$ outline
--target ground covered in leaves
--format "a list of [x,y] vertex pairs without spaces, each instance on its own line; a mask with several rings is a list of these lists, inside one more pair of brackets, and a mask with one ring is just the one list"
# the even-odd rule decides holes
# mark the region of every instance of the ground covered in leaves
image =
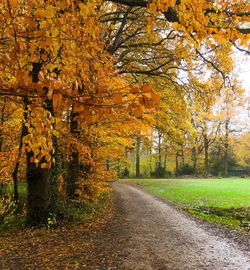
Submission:
[[72,223],[60,226],[57,228],[49,230],[46,228],[36,228],[28,229],[26,228],[10,230],[1,233],[0,238],[0,269],[6,270],[11,269],[15,270],[42,269],[89,269],[93,266],[96,266],[92,269],[99,269],[97,265],[102,265],[102,260],[98,254],[101,255],[100,250],[96,250],[98,246],[95,239],[100,239],[99,233],[108,228],[114,214],[113,199],[111,199],[111,203],[107,204],[105,209],[102,209],[103,213],[97,213],[91,218],[92,219],[82,223]]

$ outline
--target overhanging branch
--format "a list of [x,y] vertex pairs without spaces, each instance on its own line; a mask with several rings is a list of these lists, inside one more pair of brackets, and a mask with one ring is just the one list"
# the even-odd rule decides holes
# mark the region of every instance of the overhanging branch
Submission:
[[[148,1],[144,0],[108,0],[106,1],[110,1],[114,3],[121,4],[132,7],[137,7],[135,6],[142,7],[147,7]],[[179,20],[177,12],[173,7],[169,7],[168,10],[163,13],[167,21],[172,22],[179,22]],[[220,11],[230,16],[236,16],[241,17],[245,16],[249,18],[250,14],[249,12],[241,12],[237,14],[226,10],[222,11]],[[239,32],[243,34],[250,34],[250,28],[237,28],[238,32]],[[204,10],[205,15],[206,15],[210,13],[218,13],[218,11],[213,9],[206,9],[208,10]]]
[[146,7],[147,5],[147,1],[143,0],[112,0],[110,1],[118,4],[121,4],[132,7],[140,6],[141,7]]

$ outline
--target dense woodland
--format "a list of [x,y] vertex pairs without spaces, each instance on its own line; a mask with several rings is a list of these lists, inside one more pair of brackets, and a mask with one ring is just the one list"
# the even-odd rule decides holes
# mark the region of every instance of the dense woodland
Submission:
[[[132,177],[169,177],[178,176],[182,177],[186,176],[193,177],[226,177],[230,176],[245,177],[249,176],[250,172],[249,146],[250,136],[249,130],[247,124],[247,117],[242,114],[243,109],[242,104],[238,109],[238,116],[237,111],[232,104],[228,104],[222,103],[219,111],[213,112],[213,108],[209,114],[202,111],[194,118],[195,114],[191,114],[191,126],[182,131],[182,138],[177,142],[174,134],[170,134],[165,130],[170,128],[168,127],[161,128],[153,126],[150,135],[139,135],[134,138],[134,148],[127,152],[123,161],[122,166],[120,160],[114,162],[113,168],[117,170],[118,175],[123,178]],[[218,109],[218,103],[214,108]]]
[[[84,201],[95,201],[101,193],[107,189],[109,181],[122,177],[160,177],[186,175],[223,176],[248,174],[250,170],[250,133],[246,124],[249,119],[247,115],[248,98],[235,71],[235,52],[247,57],[250,49],[250,2],[245,0],[220,0],[216,1],[198,0],[115,0],[111,1],[97,0],[86,1],[70,0],[1,0],[0,5],[0,162],[1,205],[6,206],[0,215],[0,222],[4,221],[5,214],[15,206],[15,211],[26,213],[26,225],[33,226],[46,224],[51,215],[57,220],[67,218],[66,208],[77,207]],[[24,207],[20,205],[19,190],[22,183],[27,183],[27,200]],[[9,186],[14,186],[14,199],[5,193]],[[246,112],[240,119],[243,124],[239,124],[239,113]]]

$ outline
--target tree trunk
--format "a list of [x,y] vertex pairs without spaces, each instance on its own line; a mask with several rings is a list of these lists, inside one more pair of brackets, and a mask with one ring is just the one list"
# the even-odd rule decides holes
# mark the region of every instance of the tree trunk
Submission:
[[[63,165],[62,164],[61,157],[58,146],[58,142],[57,137],[53,135],[52,141],[53,145],[54,153],[52,154],[52,158],[53,158],[55,162],[53,163],[52,164],[49,175],[49,204],[48,208],[50,213],[57,215],[58,213],[61,209],[58,209],[62,206],[58,205],[59,196],[58,187],[58,177]],[[52,100],[46,100],[46,102],[47,110],[51,113],[54,118],[55,116],[55,112],[54,112]],[[53,128],[55,128],[55,124],[53,124]]]
[[[126,163],[125,168],[123,174],[124,177],[129,177],[130,173],[128,168],[127,165],[127,161]],[[126,161],[128,158],[128,150],[126,147],[125,151],[125,155]]]
[[197,175],[197,150],[195,146],[194,146],[192,150],[192,154],[193,166],[193,171],[194,175]]
[[[1,112],[1,121],[0,119],[1,127],[4,123],[4,117],[6,105],[6,97],[4,97],[3,100],[3,104]],[[2,152],[3,143],[2,130],[0,130],[0,152]]]
[[184,166],[185,162],[185,157],[183,149],[183,147],[182,145],[180,156],[181,154],[182,167]]
[[228,177],[228,164],[229,152],[228,154],[229,148],[229,140],[228,142],[229,138],[229,119],[227,119],[225,123],[225,132],[226,130],[225,137],[224,154],[224,158],[223,175],[224,177]]
[[161,149],[161,139],[162,137],[160,132],[158,130],[158,162],[159,174],[162,166],[162,162]]
[[139,178],[140,176],[140,154],[141,142],[140,137],[137,136],[136,139],[136,177]]
[[178,161],[179,154],[180,153],[176,152],[175,159],[176,164],[175,173],[176,177],[177,175],[178,177],[180,172],[179,171],[179,159]]
[[[67,194],[70,199],[74,199],[76,195],[77,182],[79,177],[80,170],[79,159],[79,153],[75,146],[72,145],[72,152],[71,157],[68,168],[68,177]],[[74,104],[72,107],[70,123],[70,131],[73,135],[73,136],[77,138],[79,137],[78,122],[75,118],[78,114],[79,113],[74,112]]]
[[[3,100],[3,104],[1,112],[1,121],[0,119],[1,127],[4,123],[4,116],[6,104],[6,97],[4,97]],[[3,144],[2,130],[0,130],[0,152],[2,152]],[[2,181],[0,184],[0,196],[3,196],[4,192],[4,184]]]
[[209,152],[209,142],[206,134],[203,135],[204,139],[204,145],[205,161],[205,173],[204,171],[206,178],[209,174],[209,161],[208,157],[209,153],[208,150]]
[[34,163],[29,162],[29,160],[32,156],[29,152],[27,155],[28,162],[27,171],[28,194],[27,199],[27,217],[26,221],[28,226],[34,226],[45,225],[47,222],[48,213],[49,197],[49,192],[48,194],[49,186],[49,180],[48,182],[49,174],[49,170],[47,169],[37,168]]
[[106,162],[106,169],[109,170],[110,170],[110,160],[107,159]]
[[14,194],[14,198],[15,204],[17,208],[17,213],[19,210],[19,199],[18,184],[18,175],[17,177],[19,166],[19,161],[17,161],[15,165],[15,166],[14,170],[12,174],[13,180]]
[[[27,209],[26,224],[29,226],[38,226],[43,225],[47,223],[48,212],[49,198],[49,169],[45,168],[41,168],[34,163],[30,160],[33,155],[33,152],[27,152],[27,170],[26,174],[27,180],[27,188],[28,192],[27,197]],[[41,63],[33,63],[33,68],[31,73],[32,79],[35,83],[39,81],[38,76],[41,69],[42,65]],[[28,106],[29,102],[28,98],[24,98],[24,102],[25,106]],[[27,111],[25,111],[24,116],[25,121],[27,121]],[[23,133],[26,135],[28,132],[26,125]]]
[[117,163],[117,173],[119,179],[120,177],[120,158],[118,158]]
[[[18,173],[20,162],[21,154],[21,150],[23,145],[22,141],[24,136],[25,136],[25,123],[23,122],[22,124],[21,133],[19,141],[18,156],[18,158],[15,165],[14,169],[12,173],[14,189],[14,200],[17,207],[17,213],[19,210],[19,200],[18,183]],[[25,106],[25,111],[27,108],[27,106]]]
[[[224,168],[223,153],[221,145],[221,140],[219,139],[218,142],[218,148],[217,161],[216,159],[218,166],[218,173],[223,175]],[[221,138],[220,132],[218,138],[220,138]]]
[[167,165],[167,155],[165,152],[164,157],[164,170],[166,173]]
[[149,164],[150,176],[152,176],[152,148],[150,145],[149,154]]

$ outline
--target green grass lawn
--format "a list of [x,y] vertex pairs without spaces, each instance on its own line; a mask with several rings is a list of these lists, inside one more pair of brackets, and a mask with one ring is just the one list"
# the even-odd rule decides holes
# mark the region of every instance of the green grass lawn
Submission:
[[241,222],[245,223],[250,222],[250,178],[230,178],[226,179],[142,179],[126,180],[141,186],[151,193],[163,199],[174,202],[178,206],[187,211],[209,221],[226,225],[236,228],[240,228]]

